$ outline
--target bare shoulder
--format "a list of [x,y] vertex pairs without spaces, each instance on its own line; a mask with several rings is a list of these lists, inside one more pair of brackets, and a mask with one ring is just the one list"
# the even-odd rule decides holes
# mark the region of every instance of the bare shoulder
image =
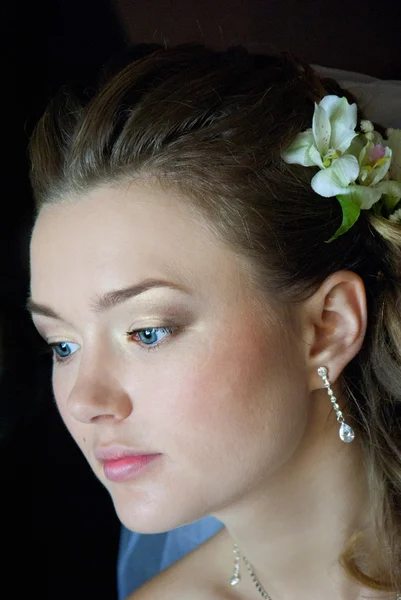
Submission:
[[221,581],[221,563],[216,558],[220,555],[219,547],[223,540],[225,533],[225,528],[209,539],[200,546],[162,572],[129,595],[125,600],[221,600],[229,597],[220,593],[218,588]]

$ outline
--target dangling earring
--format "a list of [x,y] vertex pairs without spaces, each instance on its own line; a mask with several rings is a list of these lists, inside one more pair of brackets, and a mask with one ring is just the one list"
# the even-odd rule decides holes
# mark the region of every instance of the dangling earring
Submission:
[[330,386],[330,383],[327,376],[328,372],[327,367],[320,367],[317,369],[318,375],[322,377],[329,396],[337,415],[337,421],[341,423],[341,426],[339,432],[339,436],[341,440],[347,443],[354,441],[355,435],[354,430],[348,425],[345,423],[344,418],[339,406],[336,401],[336,398]]

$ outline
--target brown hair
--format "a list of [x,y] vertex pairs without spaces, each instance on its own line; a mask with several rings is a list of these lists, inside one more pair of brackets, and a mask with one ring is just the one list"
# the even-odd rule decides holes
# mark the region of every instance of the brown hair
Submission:
[[344,268],[356,272],[365,284],[368,309],[368,326],[362,349],[340,374],[346,393],[346,409],[361,440],[370,493],[370,504],[376,528],[378,554],[386,563],[380,578],[361,569],[358,542],[363,532],[354,532],[340,558],[341,565],[357,582],[377,590],[401,590],[401,226],[369,211],[362,211],[356,225],[329,245],[325,243],[342,222],[341,208],[336,198],[323,198],[315,194],[309,184],[315,170],[283,163],[280,153],[300,131],[310,127],[315,103],[330,92],[354,100],[353,96],[332,80],[321,78],[308,66],[287,53],[270,56],[250,54],[242,47],[232,47],[222,53],[194,43],[168,48],[139,46],[140,57],[115,71],[107,71],[98,89],[79,98],[64,91],[50,103],[34,132],[30,142],[31,178],[37,208],[85,192],[99,184],[151,177],[165,188],[175,188],[209,219],[209,223],[232,248],[249,259],[255,281],[266,293],[287,305],[307,299],[331,273]]

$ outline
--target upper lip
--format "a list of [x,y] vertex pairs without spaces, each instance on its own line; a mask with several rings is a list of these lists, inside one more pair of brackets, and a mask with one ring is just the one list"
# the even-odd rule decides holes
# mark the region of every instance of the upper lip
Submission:
[[94,453],[97,460],[104,462],[110,460],[117,460],[125,457],[158,454],[158,453],[151,451],[140,451],[124,446],[116,444],[104,446],[99,446],[95,449]]

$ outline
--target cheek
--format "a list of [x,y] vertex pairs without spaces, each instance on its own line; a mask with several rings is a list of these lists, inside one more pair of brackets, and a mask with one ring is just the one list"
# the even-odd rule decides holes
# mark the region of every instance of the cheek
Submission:
[[290,365],[296,373],[296,357],[290,355],[290,346],[284,343],[280,335],[261,334],[246,327],[230,335],[221,335],[221,342],[208,349],[208,353],[182,360],[179,372],[170,382],[171,414],[165,414],[165,424],[170,423],[170,430],[174,430],[174,444],[188,446],[192,459],[204,463],[216,464],[216,457],[226,457],[230,454],[253,457],[277,452],[281,456],[293,429],[301,425],[300,417],[301,402],[296,403],[296,398],[303,396],[296,380],[288,375]]
[[186,379],[189,403],[182,423],[177,428],[175,447],[178,451],[186,447],[188,454],[181,452],[177,459],[183,466],[187,479],[209,507],[211,513],[224,506],[227,501],[241,496],[255,486],[262,486],[290,461],[301,441],[307,424],[307,410],[305,406],[306,386],[302,376],[301,360],[277,339],[272,339],[266,344],[255,338],[214,351],[199,370]]

